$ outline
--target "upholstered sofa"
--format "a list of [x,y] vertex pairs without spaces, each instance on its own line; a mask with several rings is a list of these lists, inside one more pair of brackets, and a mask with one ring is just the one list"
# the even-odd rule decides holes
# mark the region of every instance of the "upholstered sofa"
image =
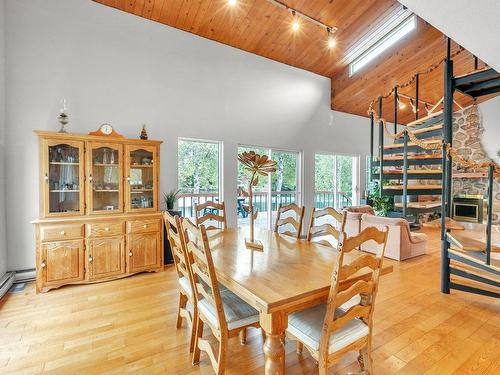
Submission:
[[[382,230],[385,226],[389,227],[388,241],[385,253],[385,257],[400,261],[422,255],[426,253],[427,243],[427,236],[422,233],[411,233],[407,220],[399,218],[391,218],[375,216],[373,210],[370,206],[357,206],[359,207],[346,208],[346,222],[345,231],[348,236],[352,236],[357,234],[364,229],[370,227],[375,227]],[[362,245],[361,250],[374,253],[377,248],[377,244],[368,242]]]

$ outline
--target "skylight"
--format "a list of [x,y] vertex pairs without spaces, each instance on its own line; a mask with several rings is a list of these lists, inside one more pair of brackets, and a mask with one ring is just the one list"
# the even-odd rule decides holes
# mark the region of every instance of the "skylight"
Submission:
[[398,11],[390,16],[379,26],[372,32],[353,46],[348,52],[345,59],[349,63],[349,76],[353,75],[362,68],[412,31],[416,29],[417,24],[417,20],[416,16],[406,9],[402,8]]

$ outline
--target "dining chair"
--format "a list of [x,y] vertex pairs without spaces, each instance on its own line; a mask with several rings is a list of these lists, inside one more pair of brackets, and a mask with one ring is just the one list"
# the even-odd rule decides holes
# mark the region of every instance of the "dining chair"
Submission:
[[[291,314],[288,319],[287,337],[292,340],[298,340],[297,352],[301,353],[304,346],[319,363],[319,375],[326,375],[330,367],[339,361],[342,356],[351,351],[359,351],[358,361],[363,372],[373,374],[372,360],[371,356],[374,307],[387,239],[388,227],[382,231],[373,227],[364,229],[358,236],[347,238],[344,232],[340,235],[337,256],[337,261],[331,276],[331,284],[327,303],[320,304],[308,309]],[[363,243],[374,241],[380,246],[376,255],[363,253],[347,264],[343,263],[345,255]],[[349,279],[358,271],[365,267],[371,269],[371,276],[367,281],[354,279],[349,283]],[[357,299],[356,303],[347,308],[341,308],[345,303]],[[340,283],[347,283],[349,287],[343,291],[339,289]]]
[[[245,344],[246,336],[246,328],[251,327],[260,328],[258,311],[242,300],[228,289],[221,289],[218,283],[206,229],[203,224],[198,227],[188,219],[183,219],[181,223],[187,250],[194,283],[194,293],[198,313],[196,321],[195,346],[193,353],[193,364],[199,364],[201,351],[206,352],[216,374],[223,374],[225,370],[228,342],[229,338],[239,335],[241,344]],[[216,353],[208,340],[203,337],[205,323],[209,327],[213,335],[217,339],[218,347]]]
[[[194,339],[195,335],[197,308],[195,301],[193,290],[193,279],[187,258],[187,253],[185,249],[182,230],[179,217],[173,216],[165,211],[163,214],[166,231],[174,262],[175,269],[177,273],[179,286],[179,302],[176,323],[177,330],[182,327],[182,318],[186,319],[191,330],[190,347],[190,353],[194,348],[195,341]],[[191,310],[188,307],[188,302]]]
[[[195,222],[197,226],[198,226],[208,221],[215,221],[222,224],[222,230],[227,228],[226,216],[225,203],[223,202],[220,203],[212,201],[207,201],[201,204],[194,204],[195,218]],[[206,225],[206,230],[219,229],[219,227],[212,225]]]
[[[331,207],[327,207],[320,210],[312,209],[310,223],[307,238],[308,241],[313,241],[331,247],[336,247],[337,245],[340,233],[344,232],[344,229],[346,221],[346,215],[337,211]],[[330,241],[332,236],[336,241]]]
[[[290,236],[297,238],[300,238],[305,207],[304,206],[300,207],[293,203],[286,205],[279,205],[277,213],[277,218],[275,223],[275,227],[274,232]],[[280,228],[285,228],[290,226],[293,226],[293,230],[284,229],[284,231],[280,232]],[[282,218],[283,215],[290,212],[296,217],[289,216]]]

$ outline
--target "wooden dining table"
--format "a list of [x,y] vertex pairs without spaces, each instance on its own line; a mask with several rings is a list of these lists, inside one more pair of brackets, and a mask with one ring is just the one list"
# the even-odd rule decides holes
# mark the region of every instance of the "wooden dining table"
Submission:
[[[267,335],[264,345],[265,375],[284,374],[285,360],[284,336],[288,323],[288,315],[326,301],[329,292],[331,276],[336,261],[334,248],[256,228],[254,237],[264,244],[263,250],[253,250],[245,246],[245,239],[249,234],[249,227],[209,231],[209,241],[218,281],[257,310],[260,316],[260,325]],[[356,281],[369,278],[368,270],[362,269],[349,280],[341,284],[341,289],[347,288]],[[349,263],[362,252],[355,250],[344,255],[344,263]],[[383,266],[381,274],[392,272],[392,266]]]

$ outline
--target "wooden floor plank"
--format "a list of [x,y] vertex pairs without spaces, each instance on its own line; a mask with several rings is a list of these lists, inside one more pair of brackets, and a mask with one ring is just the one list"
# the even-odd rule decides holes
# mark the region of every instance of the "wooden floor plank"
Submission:
[[[23,293],[9,294],[0,301],[0,374],[97,374],[102,375],[145,374],[206,375],[213,373],[207,357],[202,354],[200,366],[191,366],[189,353],[189,333],[186,327],[176,330],[175,323],[178,293],[175,272],[170,266],[164,272],[140,275],[107,283],[66,287],[36,296],[34,284],[28,284]],[[374,319],[373,353],[375,374],[387,375],[396,374],[496,374],[500,367],[500,303],[492,298],[454,291],[449,296],[439,293],[439,230],[426,229],[429,239],[428,254],[404,262],[384,261],[394,266],[394,272],[381,278]],[[227,375],[263,374],[264,358],[260,331],[251,329],[246,346],[240,346],[237,338],[230,339]],[[306,351],[300,356],[295,353],[295,344],[287,339],[286,348],[286,375],[317,374],[317,365]],[[330,374],[344,374],[348,372],[359,372],[355,352],[346,356],[330,370]]]

